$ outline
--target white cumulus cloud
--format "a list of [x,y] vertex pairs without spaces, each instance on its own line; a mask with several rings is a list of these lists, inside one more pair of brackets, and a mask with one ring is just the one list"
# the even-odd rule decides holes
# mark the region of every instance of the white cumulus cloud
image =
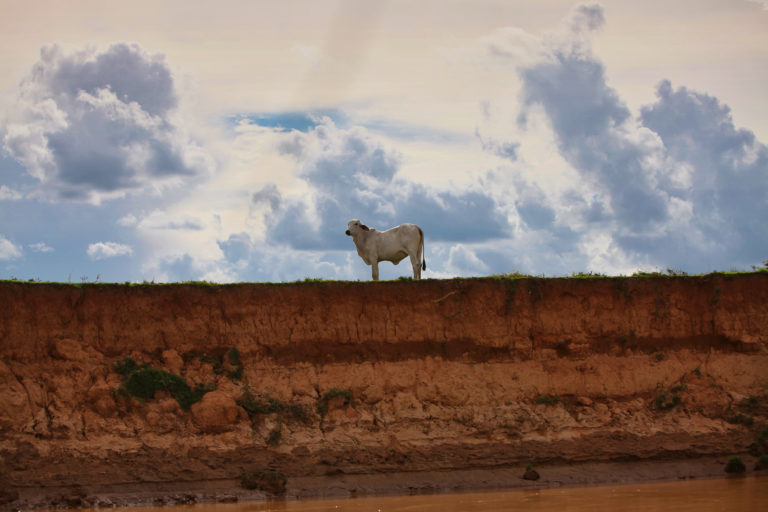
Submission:
[[48,198],[95,202],[124,195],[131,191],[158,190],[213,169],[213,159],[187,135],[175,121],[178,102],[173,76],[162,55],[151,55],[135,44],[118,43],[101,52],[92,47],[69,54],[57,45],[43,47],[40,59],[20,85],[15,109],[0,130],[4,149],[26,169],[27,173],[39,180],[39,193]]
[[21,248],[16,245],[12,242],[4,237],[5,236],[0,235],[0,260],[8,260],[20,258],[22,254]]
[[131,247],[126,245],[114,242],[98,242],[89,245],[87,251],[88,256],[93,260],[100,260],[120,256],[130,255],[134,252]]
[[5,185],[0,185],[0,200],[18,200],[23,198],[23,195],[19,192],[13,189],[8,187]]
[[39,253],[45,253],[52,252],[55,250],[42,241],[37,243],[27,245],[31,251]]

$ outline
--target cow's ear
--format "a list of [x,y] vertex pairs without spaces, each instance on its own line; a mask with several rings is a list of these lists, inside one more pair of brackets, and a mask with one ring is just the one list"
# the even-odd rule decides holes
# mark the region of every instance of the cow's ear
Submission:
[[363,230],[368,231],[369,231],[369,229],[366,225],[362,224],[360,226]]

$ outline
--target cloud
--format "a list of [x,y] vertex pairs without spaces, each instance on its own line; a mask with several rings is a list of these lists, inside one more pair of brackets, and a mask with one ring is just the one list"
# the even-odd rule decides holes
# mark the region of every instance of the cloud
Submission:
[[403,222],[414,222],[420,224],[430,240],[482,240],[508,236],[510,230],[505,216],[494,199],[483,191],[479,185],[474,189],[459,191],[433,189],[398,176],[402,157],[399,153],[386,147],[365,128],[339,129],[327,118],[325,123],[306,133],[293,132],[285,137],[297,151],[290,154],[297,160],[298,175],[308,186],[309,193],[302,195],[284,195],[273,185],[268,185],[254,193],[252,198],[255,203],[269,205],[266,221],[268,242],[303,250],[349,249],[349,241],[343,233],[350,218],[360,218],[370,226],[385,229]]
[[[670,266],[709,270],[758,261],[768,252],[768,237],[762,221],[768,214],[768,152],[751,131],[735,128],[728,108],[716,98],[681,87],[675,90],[668,81],[662,81],[657,90],[657,101],[634,115],[607,81],[605,67],[590,49],[590,34],[605,24],[602,9],[599,5],[577,6],[564,22],[560,32],[541,39],[547,54],[534,63],[516,64],[521,81],[518,127],[526,131],[531,121],[543,116],[552,132],[557,152],[577,174],[566,190],[555,192],[534,174],[514,173],[515,209],[525,230],[543,231],[547,236],[535,238],[537,244],[546,243],[557,250],[580,251],[594,264],[617,268],[643,264],[664,268]],[[516,157],[524,159],[527,147],[514,140]],[[497,145],[505,143],[503,139],[490,139]],[[532,250],[541,252],[544,246],[533,246]],[[692,254],[698,254],[695,263],[690,260]]]
[[93,260],[98,260],[134,254],[132,248],[126,245],[113,242],[98,242],[89,245],[87,249],[87,255]]
[[476,136],[480,141],[482,150],[508,160],[513,161],[517,160],[517,153],[520,143],[518,142],[506,142],[484,137],[480,134],[479,130],[476,130]]
[[209,261],[195,257],[187,252],[175,257],[168,257],[157,262],[150,268],[145,269],[145,272],[152,272],[152,281],[158,282],[209,281],[223,283],[236,281],[236,279],[226,266],[216,265]]
[[489,266],[479,258],[474,250],[464,244],[457,244],[449,248],[448,255],[445,267],[448,272],[454,275],[460,276],[487,275],[490,270]]
[[45,253],[52,252],[55,250],[43,242],[37,242],[39,243],[29,244],[28,246],[32,252],[41,253]]
[[[525,124],[529,110],[534,105],[542,107],[552,125],[561,155],[596,189],[606,193],[608,207],[619,224],[634,232],[652,229],[668,218],[666,195],[656,187],[656,169],[649,165],[648,156],[652,149],[642,140],[643,134],[634,126],[630,111],[620,99],[616,91],[607,85],[603,65],[590,54],[583,51],[573,52],[568,49],[558,49],[553,52],[554,60],[521,69],[523,109],[519,121]],[[593,18],[575,17],[592,27]],[[648,145],[653,143],[649,133]]]
[[605,23],[603,8],[600,4],[596,3],[590,4],[580,4],[574,7],[569,14],[564,23],[570,31],[572,39],[571,44],[573,44],[573,40],[578,40],[579,38],[588,37],[590,33],[601,28]]
[[20,86],[18,98],[19,109],[2,130],[3,148],[40,182],[41,193],[48,198],[97,202],[104,199],[122,196],[131,191],[155,190],[209,171],[213,168],[212,158],[179,128],[173,118],[179,102],[172,75],[162,56],[149,54],[136,44],[117,43],[100,52],[93,47],[69,54],[57,45],[43,47],[40,59]]
[[[624,238],[655,233],[670,221],[670,194],[658,186],[665,172],[655,164],[664,160],[662,144],[652,132],[642,127],[616,91],[607,84],[605,67],[591,52],[591,35],[605,24],[602,6],[595,4],[575,6],[557,30],[537,39],[512,31],[500,31],[491,39],[486,40],[488,54],[516,70],[520,83],[517,126],[506,126],[506,133],[517,133],[517,139],[505,139],[504,132],[494,137],[478,135],[484,150],[509,159],[512,165],[494,171],[491,181],[510,183],[509,200],[512,211],[518,220],[515,233],[519,240],[525,240],[524,251],[540,255],[535,259],[521,260],[522,270],[567,269],[574,265],[607,260],[594,251],[612,251],[611,267],[623,267],[616,257],[634,258],[636,253],[621,248]],[[542,159],[541,150],[554,153],[562,163]],[[478,258],[498,259],[492,250],[476,252]],[[589,242],[603,236],[608,233],[609,244],[596,245]],[[535,163],[531,161],[531,144],[539,145]],[[487,111],[484,119],[505,118]],[[562,172],[548,169],[552,163],[563,167]],[[541,142],[552,137],[551,148]],[[551,259],[552,252],[560,256]]]
[[[641,109],[642,123],[661,137],[670,165],[669,178],[658,185],[690,208],[686,237],[692,243],[697,239],[700,246],[707,247],[711,257],[743,264],[761,260],[768,252],[768,230],[764,220],[768,217],[768,146],[757,140],[753,132],[735,127],[729,108],[714,97],[682,87],[674,89],[669,81],[662,81],[657,88],[657,102]],[[677,176],[677,172],[684,173],[683,177]],[[681,252],[689,248],[680,247]]]
[[[159,230],[200,231],[205,229],[205,223],[197,217],[185,213],[177,214],[171,214],[167,212],[159,211],[153,211],[139,222],[136,226],[140,229]],[[117,221],[127,225],[136,219],[123,217]]]
[[127,214],[117,220],[117,224],[123,227],[132,227],[138,225],[138,220],[136,216],[132,214]]
[[13,189],[6,186],[5,184],[0,187],[0,200],[18,200],[23,198],[23,195],[19,192]]
[[[355,252],[353,247],[348,247],[346,251],[317,251],[289,250],[279,247],[265,245],[253,248],[246,272],[259,280],[282,281],[291,281],[321,277],[327,279],[370,279],[370,268],[363,264]],[[382,266],[382,278],[386,279],[394,273],[394,266]]]
[[16,245],[12,242],[4,237],[5,236],[0,235],[0,260],[7,260],[16,259],[22,257],[22,252],[21,248]]
[[272,211],[276,211],[280,209],[282,204],[282,195],[276,185],[271,182],[252,194],[252,202],[255,204],[267,204]]
[[246,233],[237,233],[229,236],[226,240],[217,242],[218,244],[224,254],[226,260],[232,263],[236,263],[248,260],[253,247],[253,242],[250,236]]

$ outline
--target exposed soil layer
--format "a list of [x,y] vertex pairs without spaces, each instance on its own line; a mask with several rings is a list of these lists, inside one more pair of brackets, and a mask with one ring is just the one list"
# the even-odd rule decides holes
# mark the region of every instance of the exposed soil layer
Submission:
[[[117,504],[196,501],[208,497],[225,501],[285,492],[289,496],[327,495],[333,488],[345,493],[408,491],[407,482],[421,481],[412,491],[517,485],[528,462],[542,468],[542,481],[520,485],[611,482],[604,468],[621,463],[616,472],[646,479],[649,472],[625,468],[657,468],[661,477],[713,476],[730,456],[743,456],[750,474],[758,457],[766,452],[768,401],[768,272],[692,277],[468,279],[412,282],[201,285],[75,285],[0,282],[0,506],[12,508]],[[131,361],[182,377],[190,387],[210,390],[188,408],[165,390],[141,400],[121,390],[125,377],[116,361]],[[286,482],[271,489],[242,490],[237,485],[245,475],[279,474]],[[582,480],[556,477],[578,466]]]

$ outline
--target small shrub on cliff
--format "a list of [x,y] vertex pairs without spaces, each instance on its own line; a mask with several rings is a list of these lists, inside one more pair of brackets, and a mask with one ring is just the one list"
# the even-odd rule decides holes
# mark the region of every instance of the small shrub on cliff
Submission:
[[492,279],[503,280],[508,280],[523,279],[528,278],[533,276],[527,274],[523,274],[517,271],[507,273],[497,274],[487,276]]
[[730,423],[737,424],[741,424],[747,426],[752,426],[754,423],[754,416],[747,416],[743,414],[739,413],[733,417],[730,421]]
[[248,489],[258,489],[274,495],[281,495],[285,493],[287,478],[281,473],[273,471],[267,471],[256,474],[250,473],[242,474],[240,481],[241,487]]
[[222,361],[220,357],[213,355],[204,355],[200,357],[200,361],[211,365],[215,374],[219,375],[223,373],[222,365]]
[[741,457],[736,456],[730,458],[727,463],[724,470],[728,473],[743,473],[746,471],[746,467]]
[[135,371],[141,369],[149,367],[147,363],[143,363],[139,364],[132,358],[127,357],[120,360],[115,361],[115,370],[122,375],[126,376]]
[[253,394],[248,386],[242,387],[242,395],[236,401],[237,405],[243,408],[251,418],[259,414],[279,413],[281,417],[288,416],[301,421],[307,420],[308,415],[306,410],[301,404],[287,404],[276,399],[268,395],[259,395],[258,397]]
[[[237,380],[242,378],[243,369],[238,349],[236,347],[232,347],[224,355],[221,351],[217,354],[209,354],[200,356],[200,361],[211,365],[215,374],[220,375],[225,373],[230,379]],[[226,357],[229,364],[230,370],[225,370],[225,364],[224,357]]]
[[755,396],[751,395],[743,399],[741,405],[748,408],[755,408],[758,404],[758,400]]
[[656,396],[655,400],[656,408],[660,410],[666,410],[671,409],[676,406],[681,402],[680,396],[675,393],[671,393],[666,391],[662,391]]
[[537,399],[537,403],[540,404],[550,405],[554,405],[560,402],[559,396],[553,395],[543,394],[545,395],[539,395]]
[[329,402],[341,398],[342,406],[346,406],[350,404],[352,399],[352,392],[346,389],[332,388],[318,400],[317,407],[318,412],[323,415],[327,413],[329,404]]
[[659,277],[663,275],[661,272],[657,271],[637,271],[632,274],[632,277]]
[[250,417],[252,417],[258,414],[264,414],[274,412],[270,410],[270,404],[256,398],[251,392],[249,388],[244,387],[242,396],[236,400],[237,405],[243,408]]
[[277,427],[270,432],[266,442],[271,446],[277,446],[282,438],[282,427]]
[[589,271],[587,272],[579,271],[581,272],[576,272],[572,273],[571,277],[580,279],[599,278],[603,278],[607,277],[607,274]]
[[533,468],[533,464],[529,462],[526,466],[526,469],[522,477],[522,478],[526,480],[530,480],[534,481],[539,479],[540,477],[539,473]]
[[194,389],[190,388],[186,381],[181,377],[163,370],[145,367],[133,371],[125,378],[122,388],[128,395],[143,399],[151,399],[157,391],[168,391],[177,401],[183,410],[187,410],[194,403],[200,400],[204,394],[213,389],[202,385],[197,385]]

